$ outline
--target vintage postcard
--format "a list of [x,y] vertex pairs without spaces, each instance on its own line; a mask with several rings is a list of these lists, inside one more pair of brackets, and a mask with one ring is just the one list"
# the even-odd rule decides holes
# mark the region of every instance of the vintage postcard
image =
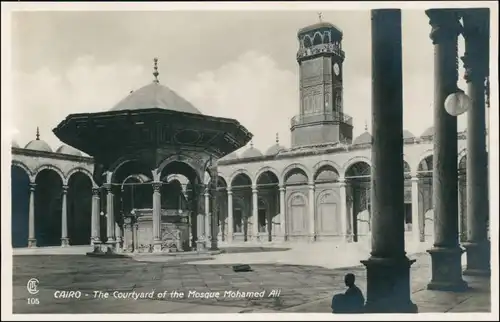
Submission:
[[2,319],[89,319],[320,320],[367,319],[494,320],[498,318],[498,10],[497,2],[218,2],[178,3],[158,2],[26,3],[2,3],[2,303]]

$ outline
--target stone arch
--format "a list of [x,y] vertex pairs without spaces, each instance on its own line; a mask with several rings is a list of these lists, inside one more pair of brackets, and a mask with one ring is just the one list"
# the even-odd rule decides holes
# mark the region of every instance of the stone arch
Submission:
[[116,174],[121,167],[128,163],[136,162],[140,164],[145,164],[141,162],[142,161],[136,158],[122,158],[113,164],[112,164],[108,171],[107,179],[108,183],[112,183],[114,182],[116,178]]
[[55,165],[51,164],[43,164],[37,168],[36,169],[34,172],[34,179],[36,180],[37,177],[40,172],[44,170],[52,170],[57,173],[60,177],[61,181],[63,185],[67,185],[67,179],[61,169]]
[[157,168],[156,171],[158,175],[162,174],[163,169],[171,163],[177,161],[185,164],[192,168],[197,174],[199,178],[198,178],[200,182],[204,182],[204,174],[206,170],[207,169],[202,169],[202,171],[200,172],[196,162],[195,159],[184,154],[180,154],[182,155],[174,155],[167,158],[163,160]]
[[305,35],[303,39],[304,47],[306,48],[311,47],[313,42],[310,36],[309,35]]
[[285,179],[287,175],[289,172],[295,170],[293,169],[298,169],[303,171],[308,179],[309,180],[311,180],[312,176],[310,172],[303,164],[299,163],[294,163],[289,165],[282,171],[280,178],[279,176],[280,183],[281,182],[285,183]]
[[351,166],[357,163],[362,162],[366,163],[371,169],[372,165],[371,161],[368,157],[360,156],[355,156],[344,163],[342,167],[342,171],[341,176],[344,177]]
[[316,177],[317,173],[317,171],[326,166],[330,166],[331,167],[340,175],[341,166],[332,160],[321,160],[314,165],[312,171]]
[[316,204],[316,229],[319,234],[337,235],[342,233],[342,224],[338,206],[337,205],[339,194],[335,189],[325,189],[319,193],[315,200]]
[[323,35],[318,31],[319,32],[315,32],[315,35],[314,33],[312,44],[314,45],[318,45],[323,43]]
[[291,235],[299,235],[308,233],[308,206],[310,202],[305,194],[300,191],[294,191],[288,196],[286,204],[288,209],[287,214],[287,219],[288,223],[289,231]]
[[26,165],[22,162],[21,161],[13,160],[11,164],[13,166],[19,167],[20,168],[24,171],[25,171],[31,182],[34,182],[35,177],[36,177],[27,165]]
[[280,176],[278,171],[274,168],[269,166],[267,166],[260,168],[255,174],[253,180],[251,181],[257,183],[259,178],[262,174],[266,172],[270,172],[274,174],[278,180],[278,184],[281,185],[282,185],[281,177]]
[[[315,182],[319,180],[325,182],[324,180],[330,181],[330,182],[338,180],[340,176],[339,170],[340,168],[336,163],[330,160],[322,160],[317,163],[313,168],[313,178]],[[320,178],[320,176],[324,177],[323,173],[327,172],[330,171],[334,173],[335,174],[333,178],[330,176],[325,179],[326,178]]]
[[231,187],[234,180],[239,174],[245,174],[249,178],[252,185],[254,185],[254,181],[252,176],[248,170],[242,168],[235,171],[230,175],[230,179],[228,182],[228,187]]
[[414,172],[417,172],[421,163],[422,162],[430,156],[434,155],[433,154],[433,149],[431,148],[432,149],[428,149],[422,153],[421,153],[417,159],[415,164],[411,165],[410,165]]
[[84,168],[80,167],[75,167],[77,168],[73,168],[67,173],[66,178],[66,179],[68,183],[72,175],[79,172],[85,174],[90,179],[93,188],[97,188],[98,187],[93,178],[93,177],[92,173],[88,170]]

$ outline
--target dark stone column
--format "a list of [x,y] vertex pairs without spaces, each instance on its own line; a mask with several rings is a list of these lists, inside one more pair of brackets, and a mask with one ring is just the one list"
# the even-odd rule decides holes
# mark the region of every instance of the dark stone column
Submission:
[[466,9],[463,13],[465,44],[465,54],[462,58],[466,72],[465,78],[468,84],[468,92],[473,104],[467,115],[467,194],[467,243],[463,243],[467,251],[467,267],[463,275],[490,275],[490,243],[487,237],[487,224],[489,208],[488,187],[488,164],[486,148],[485,93],[485,83],[489,67],[489,27],[490,14],[488,8],[479,8],[477,9]]
[[372,127],[373,131],[371,188],[372,236],[372,250],[370,258],[362,262],[367,268],[367,292],[365,310],[369,313],[410,313],[417,312],[417,306],[411,302],[410,275],[410,266],[415,261],[410,261],[405,255],[404,224],[404,180],[403,157],[403,108],[401,10],[397,9],[379,9],[371,11],[372,29]]
[[447,113],[444,107],[444,103],[448,95],[457,91],[458,71],[458,65],[457,38],[461,30],[458,11],[453,9],[433,9],[425,11],[429,18],[432,29],[430,36],[434,45],[434,125],[433,182],[434,217],[434,246],[428,251],[431,256],[432,262],[432,277],[427,289],[457,291],[466,289],[467,285],[462,278],[461,258],[463,251],[458,242],[458,178],[457,155],[457,119]]

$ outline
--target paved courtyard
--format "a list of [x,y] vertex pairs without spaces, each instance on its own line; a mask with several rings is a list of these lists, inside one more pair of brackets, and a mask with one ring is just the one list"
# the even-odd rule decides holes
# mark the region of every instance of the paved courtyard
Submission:
[[[233,253],[240,253],[238,258],[248,258],[252,268],[252,272],[234,272],[230,263],[219,264],[217,259],[201,261],[180,259],[159,261],[157,256],[153,262],[148,259],[154,257],[118,258],[96,258],[83,255],[36,255],[14,256],[13,265],[13,313],[240,313],[263,312],[300,312],[329,313],[331,294],[344,291],[343,276],[348,272],[354,272],[357,277],[357,284],[366,293],[366,279],[364,266],[329,268],[317,266],[270,263],[253,263],[252,258],[260,258],[265,253],[269,255],[288,252],[281,249],[274,252],[261,249],[254,252],[235,249]],[[466,278],[472,289],[463,293],[427,291],[425,287],[430,277],[428,254],[410,255],[418,261],[412,268],[412,297],[421,312],[490,312],[490,299],[489,278]],[[138,294],[154,292],[153,299],[117,299],[112,295],[116,290],[122,296],[134,291]],[[264,292],[264,298],[248,297],[244,298],[223,296],[225,291]],[[69,299],[55,298],[56,291],[81,291],[81,299]],[[27,290],[27,281],[34,277],[39,280],[39,294],[30,295]],[[95,298],[94,291],[110,294],[108,298]],[[218,293],[220,298],[198,298],[198,296]],[[184,296],[173,298],[171,291],[183,292]],[[37,298],[40,304],[28,304],[29,298]],[[196,291],[197,296],[189,295],[189,291]],[[273,290],[277,296],[271,297]],[[158,293],[166,294],[159,298]]]

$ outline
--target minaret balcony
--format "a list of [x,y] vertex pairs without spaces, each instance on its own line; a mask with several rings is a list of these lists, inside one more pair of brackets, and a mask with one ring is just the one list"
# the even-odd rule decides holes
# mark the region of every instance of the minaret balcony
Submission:
[[301,114],[294,116],[291,120],[291,129],[297,127],[315,124],[325,123],[336,124],[344,124],[348,125],[352,127],[352,117],[344,113],[340,112],[330,112],[328,113]]

